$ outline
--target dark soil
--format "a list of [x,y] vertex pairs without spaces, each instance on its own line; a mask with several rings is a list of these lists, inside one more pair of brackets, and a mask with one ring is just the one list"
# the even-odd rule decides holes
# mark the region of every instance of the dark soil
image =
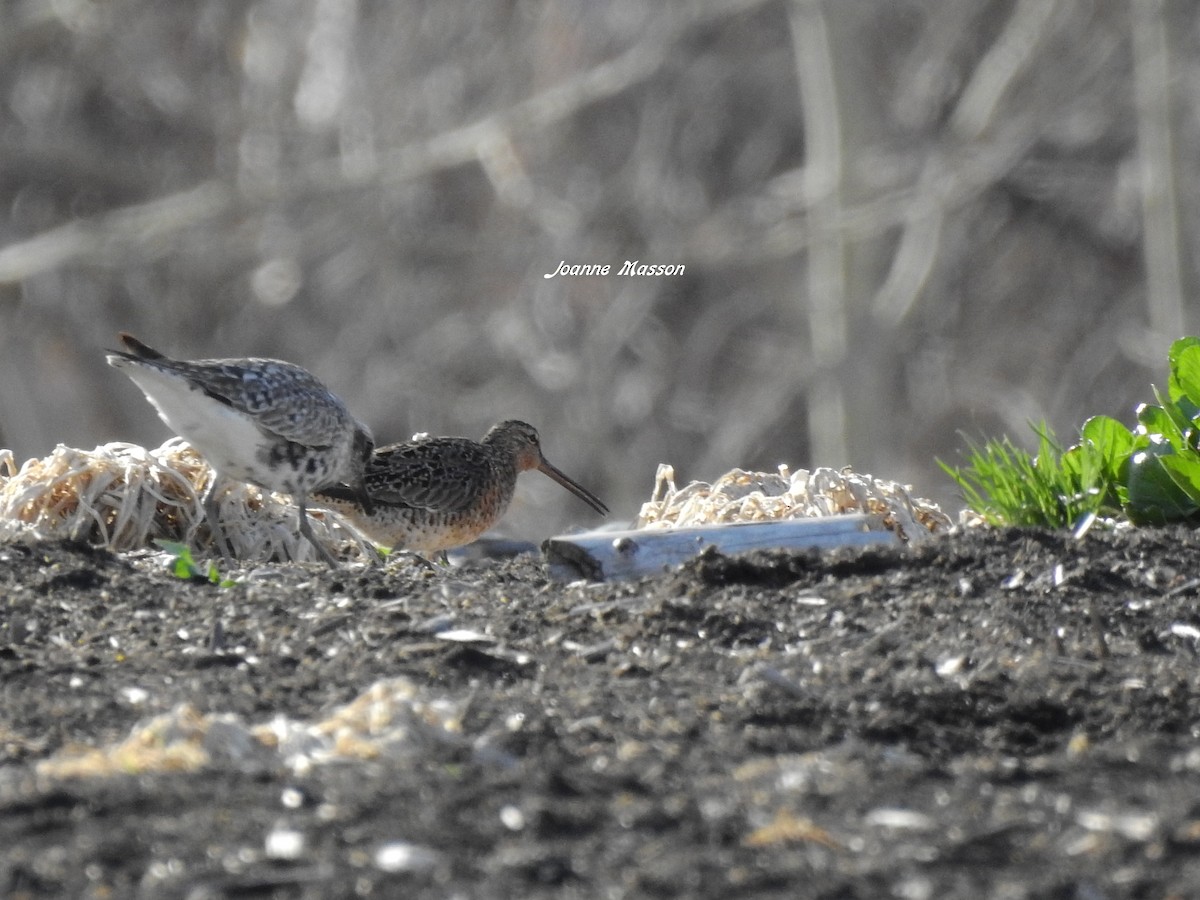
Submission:
[[[270,566],[227,588],[185,581],[142,562],[77,545],[0,546],[0,896],[12,897],[542,897],[1097,898],[1200,897],[1200,536],[1180,529],[1070,535],[1028,531],[978,531],[903,551],[703,557],[679,573],[621,585],[559,585],[531,558],[430,573],[410,564],[332,572],[313,566]],[[215,759],[199,771],[62,778],[37,767],[69,745],[113,745],[143,721],[184,704],[261,724],[278,715],[316,721],[381,678],[406,676],[427,702],[448,701],[461,713],[461,730],[375,757],[288,767],[279,756]],[[440,640],[448,628],[484,633],[490,640]],[[300,852],[281,852],[269,836],[282,832],[299,841]]]

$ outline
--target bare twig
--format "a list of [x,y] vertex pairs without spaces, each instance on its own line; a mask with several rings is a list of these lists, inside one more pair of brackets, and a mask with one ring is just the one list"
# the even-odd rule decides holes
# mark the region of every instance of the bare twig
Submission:
[[875,238],[907,222],[916,210],[920,212],[933,208],[942,216],[971,202],[1010,171],[1026,154],[1041,133],[1032,115],[1017,114],[1008,119],[992,138],[942,155],[916,185],[882,193],[864,202],[842,205],[834,220],[794,215],[808,210],[814,201],[797,181],[804,171],[787,173],[765,185],[764,198],[776,198],[777,221],[748,228],[735,211],[720,210],[696,227],[685,253],[675,252],[716,265],[734,259],[747,263],[786,258],[807,249],[823,229],[837,229],[849,243]]
[[1058,0],[1019,0],[1000,35],[977,66],[956,107],[950,123],[952,130],[967,142],[975,140],[993,123],[1000,102],[1018,76],[1027,70],[1040,43],[1046,27],[1058,8]]
[[697,4],[662,28],[662,33],[645,40],[624,53],[513,106],[475,122],[384,153],[322,160],[283,176],[239,183],[236,189],[221,179],[212,179],[187,190],[89,219],[72,222],[0,249],[0,284],[18,282],[78,258],[103,255],[115,246],[141,248],[158,244],[182,229],[218,218],[240,203],[252,205],[367,187],[391,187],[478,160],[481,154],[504,146],[511,134],[524,134],[569,118],[596,102],[613,97],[650,78],[669,59],[671,47],[696,25],[742,13],[766,4],[769,0],[728,0],[720,3]]
[[824,223],[837,223],[842,213],[843,150],[834,55],[822,4],[816,0],[794,0],[789,9],[789,21],[803,116],[806,151],[804,171],[805,196],[810,200],[809,219],[821,224],[809,245],[806,294],[809,313],[810,355],[815,370],[812,386],[807,395],[808,436],[815,460],[846,460],[845,397],[838,367],[845,354],[847,343],[846,241],[840,229]]
[[1143,252],[1147,282],[1146,289],[1149,325],[1155,339],[1170,340],[1183,332],[1183,293],[1178,210],[1170,110],[1170,70],[1163,0],[1136,0],[1131,5],[1135,100],[1141,182],[1143,229]]
[[[974,144],[994,122],[997,108],[1011,85],[1030,66],[1047,24],[1055,12],[1056,0],[1022,0],[1014,10],[998,38],[976,67],[950,118],[951,131],[966,145]],[[905,317],[915,302],[934,267],[945,213],[943,206],[937,202],[937,187],[944,165],[941,154],[934,153],[923,166],[917,201],[909,206],[902,238],[885,281],[874,299],[874,310],[884,323],[894,326]]]

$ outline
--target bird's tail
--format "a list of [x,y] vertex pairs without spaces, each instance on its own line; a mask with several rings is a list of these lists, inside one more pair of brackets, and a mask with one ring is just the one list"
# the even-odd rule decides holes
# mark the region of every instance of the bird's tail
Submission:
[[122,331],[118,336],[122,344],[131,355],[136,358],[146,360],[161,360],[166,358],[165,355],[148,346],[130,334]]

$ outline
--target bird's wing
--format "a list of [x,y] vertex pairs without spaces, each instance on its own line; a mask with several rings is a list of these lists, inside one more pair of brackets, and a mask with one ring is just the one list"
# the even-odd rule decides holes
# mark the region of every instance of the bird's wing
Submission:
[[174,361],[147,361],[143,364],[167,366],[181,375],[206,394],[250,415],[264,432],[304,446],[318,448],[332,444],[341,431],[355,425],[342,402],[305,369],[280,361],[254,359],[250,360]]
[[348,429],[365,427],[355,421],[341,401],[307,370],[279,360],[258,358],[236,359],[175,360],[153,349],[128,333],[121,332],[119,338],[125,349],[110,351],[109,363],[122,367],[130,365],[178,377],[197,390],[220,402],[245,413],[268,435],[312,448],[327,447]]
[[365,479],[367,492],[377,502],[395,505],[404,505],[451,512],[466,509],[476,502],[492,472],[491,460],[485,448],[475,442],[460,438],[431,438],[379,448],[368,464]]

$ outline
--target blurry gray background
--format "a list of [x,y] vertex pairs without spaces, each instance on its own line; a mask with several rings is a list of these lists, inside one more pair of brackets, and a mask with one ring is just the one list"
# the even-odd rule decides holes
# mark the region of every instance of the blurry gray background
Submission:
[[[9,0],[0,4],[0,440],[22,460],[64,444],[86,448],[114,439],[156,446],[169,435],[139,391],[102,359],[121,328],[178,357],[273,355],[304,365],[328,383],[385,443],[421,431],[478,436],[498,418],[523,417],[541,428],[548,457],[629,516],[649,494],[657,462],[673,462],[681,481],[713,478],[732,467],[839,465],[914,483],[918,493],[953,503],[956,494],[933,459],[958,460],[959,431],[1027,439],[1027,421],[1045,418],[1066,437],[1093,412],[1132,421],[1132,409],[1164,375],[1169,340],[1195,328],[1200,103],[1200,6],[1180,0],[724,0],[648,3],[631,0],[538,0],[503,2]],[[528,475],[508,527],[532,536],[590,515],[548,479]],[[687,266],[683,276],[623,279],[615,274],[625,260]],[[561,262],[612,264],[609,277],[543,278]]]

